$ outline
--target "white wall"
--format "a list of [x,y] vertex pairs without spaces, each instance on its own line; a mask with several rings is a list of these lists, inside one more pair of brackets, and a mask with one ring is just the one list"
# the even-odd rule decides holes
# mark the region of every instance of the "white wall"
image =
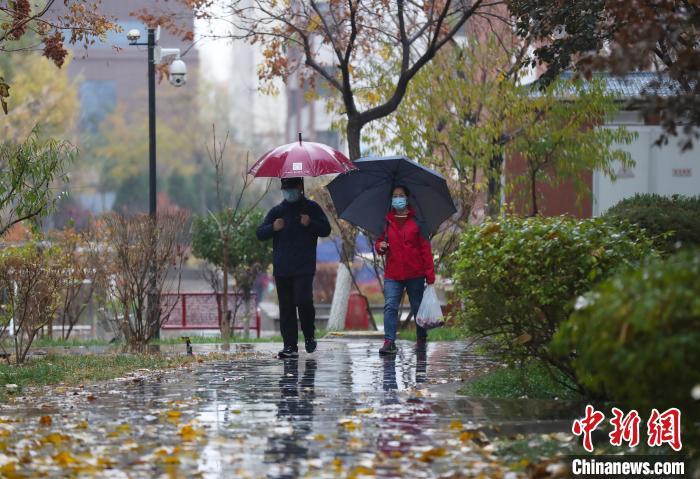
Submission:
[[654,144],[661,134],[662,130],[660,126],[654,126],[626,124],[627,130],[636,132],[640,136],[629,145],[622,145],[618,148],[629,152],[636,163],[635,167],[627,171],[623,171],[617,166],[618,179],[614,183],[600,171],[595,171],[593,175],[593,216],[598,216],[623,199],[638,193],[653,193],[664,195],[680,194],[691,196],[700,195],[700,144],[696,144],[694,149],[686,152],[681,152],[676,139],[672,137],[667,145],[660,147]]

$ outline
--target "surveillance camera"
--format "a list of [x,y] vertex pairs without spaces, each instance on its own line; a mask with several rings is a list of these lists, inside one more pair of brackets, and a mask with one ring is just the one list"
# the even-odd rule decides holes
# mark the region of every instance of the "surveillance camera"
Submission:
[[176,58],[169,66],[169,80],[172,85],[178,87],[183,86],[186,82],[186,76],[187,72],[186,65],[182,60]]
[[131,29],[127,34],[127,39],[131,42],[135,42],[139,40],[141,35],[140,31],[137,29]]

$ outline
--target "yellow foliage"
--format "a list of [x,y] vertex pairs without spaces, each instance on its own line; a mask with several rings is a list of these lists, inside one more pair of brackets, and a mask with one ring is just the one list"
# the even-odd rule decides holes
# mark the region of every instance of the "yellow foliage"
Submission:
[[11,95],[9,99],[9,114],[3,116],[3,140],[20,140],[26,138],[36,125],[40,125],[42,134],[48,136],[63,136],[73,129],[79,109],[76,85],[69,80],[66,66],[59,69],[49,60],[38,53],[11,55],[7,57],[11,63],[9,67],[13,72],[11,80]]

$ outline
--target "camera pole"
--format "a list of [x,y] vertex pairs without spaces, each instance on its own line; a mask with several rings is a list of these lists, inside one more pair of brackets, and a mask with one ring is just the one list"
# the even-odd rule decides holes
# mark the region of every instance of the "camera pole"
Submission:
[[[155,28],[148,28],[147,32],[148,67],[149,135],[149,215],[154,238],[155,239],[157,225],[156,178],[156,102],[155,79],[155,60],[154,56],[155,40]],[[155,244],[151,244],[151,269],[148,323],[155,328],[154,335],[155,340],[160,338],[160,324],[154,324],[161,322],[158,314],[159,300],[156,296],[157,284],[156,286]]]

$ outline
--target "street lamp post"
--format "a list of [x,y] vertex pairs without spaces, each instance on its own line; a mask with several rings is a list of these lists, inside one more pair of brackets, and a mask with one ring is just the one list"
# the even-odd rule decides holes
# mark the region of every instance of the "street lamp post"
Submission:
[[155,69],[156,64],[160,64],[167,56],[176,58],[171,64],[169,74],[171,84],[178,87],[184,85],[186,81],[186,67],[180,59],[180,50],[175,48],[163,49],[156,47],[159,35],[160,28],[152,28],[147,28],[147,41],[138,43],[141,35],[138,29],[131,30],[126,34],[131,46],[146,46],[148,54],[148,112],[149,134],[149,217],[153,230],[153,244],[151,248],[151,272],[147,319],[149,326],[155,327],[154,336],[157,340],[160,335],[160,325],[155,325],[159,320],[158,312],[159,300],[157,293],[157,284],[155,258],[155,228],[157,228],[156,139],[156,112]]
[[132,30],[128,32],[127,37],[130,41],[130,46],[147,46],[148,58],[148,112],[149,134],[149,214],[154,220],[157,212],[156,201],[156,119],[155,65],[156,28],[147,28],[147,42],[138,42],[140,34],[139,30]]
[[149,124],[149,214],[153,222],[156,218],[156,152],[156,103],[155,80],[155,65],[154,52],[156,40],[155,37],[155,29],[149,27],[147,36],[148,58],[148,96],[149,110],[148,114]]

